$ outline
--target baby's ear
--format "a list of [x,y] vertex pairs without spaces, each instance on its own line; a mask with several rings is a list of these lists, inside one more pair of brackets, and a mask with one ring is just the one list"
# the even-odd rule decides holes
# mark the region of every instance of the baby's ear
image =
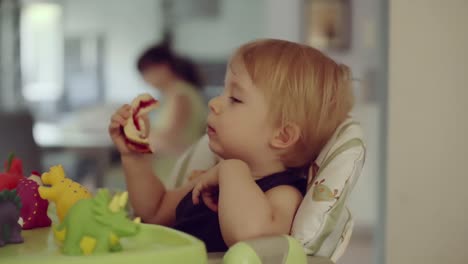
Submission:
[[289,123],[285,125],[276,129],[270,142],[270,145],[275,148],[280,149],[284,149],[288,148],[292,146],[299,140],[301,132],[301,130],[297,124],[291,123]]

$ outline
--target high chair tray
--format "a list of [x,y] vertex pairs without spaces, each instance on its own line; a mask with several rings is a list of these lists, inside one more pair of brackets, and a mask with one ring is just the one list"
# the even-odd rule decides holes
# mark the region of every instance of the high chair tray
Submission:
[[123,250],[119,252],[98,255],[82,256],[68,256],[61,253],[54,239],[51,228],[42,228],[30,230],[25,230],[21,233],[24,239],[24,243],[20,244],[8,244],[4,247],[0,247],[0,263],[5,264],[60,264],[64,263],[71,264],[85,264],[89,263],[110,264],[116,264],[120,263],[131,264],[158,263],[207,263],[207,254],[203,242],[191,236],[173,229],[156,225],[141,224],[141,229],[138,235],[128,238],[122,238],[121,242]]

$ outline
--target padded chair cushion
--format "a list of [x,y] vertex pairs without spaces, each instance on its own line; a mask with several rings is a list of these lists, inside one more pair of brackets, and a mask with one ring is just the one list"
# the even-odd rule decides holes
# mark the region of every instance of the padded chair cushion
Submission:
[[339,126],[332,137],[321,152],[309,171],[308,180],[309,178],[308,190],[296,214],[292,229],[292,235],[300,241],[308,254],[322,256],[331,257],[343,238],[343,234],[352,228],[352,217],[346,207],[346,202],[352,189],[361,173],[365,158],[365,147],[362,138],[362,132],[358,123],[349,118]]
[[176,187],[180,186],[188,180],[191,173],[195,170],[205,170],[210,168],[217,163],[218,159],[214,153],[210,150],[209,145],[209,139],[207,135],[205,135],[197,142],[188,149],[177,161],[171,173],[169,178],[166,183],[168,187]]

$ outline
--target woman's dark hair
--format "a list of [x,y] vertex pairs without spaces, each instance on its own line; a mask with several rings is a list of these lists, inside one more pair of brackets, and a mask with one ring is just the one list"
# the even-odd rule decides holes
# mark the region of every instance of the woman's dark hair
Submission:
[[153,65],[162,64],[167,64],[170,68],[178,77],[191,84],[198,89],[203,89],[203,82],[195,64],[188,59],[177,55],[173,53],[171,49],[166,43],[162,43],[151,47],[146,50],[142,53],[137,61],[137,68],[140,73],[143,73],[144,70]]

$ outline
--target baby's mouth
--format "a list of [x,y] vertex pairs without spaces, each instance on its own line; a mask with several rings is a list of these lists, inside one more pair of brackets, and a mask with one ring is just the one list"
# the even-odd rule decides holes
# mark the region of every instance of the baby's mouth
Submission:
[[216,134],[216,131],[212,126],[208,125],[207,128],[206,132],[208,135],[212,135]]

